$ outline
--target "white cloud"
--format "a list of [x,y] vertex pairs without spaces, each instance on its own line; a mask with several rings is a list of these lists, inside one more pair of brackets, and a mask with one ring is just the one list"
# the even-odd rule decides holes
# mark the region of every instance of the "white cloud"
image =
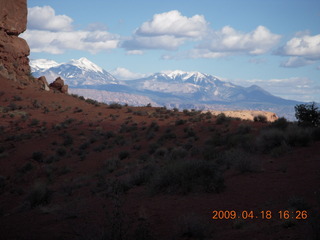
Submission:
[[281,37],[282,36],[272,33],[270,30],[263,26],[259,26],[251,32],[245,33],[236,30],[229,26],[224,26],[221,30],[217,31],[212,30],[207,32],[207,34],[199,45],[193,49],[185,51],[186,52],[176,54],[175,56],[169,55],[165,55],[161,58],[166,59],[198,58],[220,58],[234,55],[238,55],[242,54],[255,56],[264,54],[269,51],[277,44]]
[[38,30],[28,30],[21,36],[26,39],[30,47],[33,52],[45,52],[53,54],[61,54],[70,49],[88,51],[92,53],[98,53],[96,52],[117,48],[119,43],[119,36],[107,32],[99,31],[90,32],[88,31],[80,31],[58,32],[54,32]]
[[264,58],[250,58],[248,62],[255,64],[263,64],[267,62],[268,61]]
[[190,18],[184,16],[177,10],[167,12],[163,13],[154,15],[152,20],[144,23],[137,29],[136,34],[143,36],[157,36],[168,35],[177,37],[198,38],[204,34],[207,30],[208,24],[205,19],[203,15],[195,15]]
[[123,42],[122,47],[128,50],[151,49],[156,49],[175,50],[184,43],[189,40],[194,41],[200,39],[207,34],[208,28],[208,24],[203,16],[199,15],[195,15],[190,18],[183,16],[179,11],[173,10],[175,11],[171,11],[154,15],[152,20],[143,23],[134,33],[132,37],[128,39]]
[[142,78],[147,76],[147,74],[137,73],[132,72],[125,68],[119,67],[113,70],[109,72],[118,79],[121,80],[130,80]]
[[95,23],[89,26],[88,30],[74,30],[71,24],[73,21],[70,17],[63,15],[56,15],[54,9],[49,6],[37,7],[29,8],[28,19],[28,30],[22,34],[21,37],[27,40],[32,52],[45,52],[53,54],[61,54],[70,49],[73,50],[79,50],[88,51],[92,53],[96,53],[100,51],[104,51],[116,48],[119,46],[120,38],[118,35],[110,33],[104,30],[96,30],[98,25],[101,27],[103,25]]
[[133,50],[146,49],[160,49],[171,50],[175,50],[185,42],[185,38],[175,38],[174,36],[164,35],[162,36],[147,37],[137,36],[133,36],[133,38],[129,40],[123,42],[122,47],[129,50],[129,51]]
[[[248,33],[244,33],[236,30],[229,26],[224,26],[220,31],[216,31],[209,34],[205,41],[199,45],[199,49],[206,49],[213,53],[219,53],[223,55],[245,54],[254,55],[258,55],[263,54],[267,52],[273,47],[277,44],[281,36],[270,32],[270,30],[263,26],[259,26],[253,31]],[[217,55],[213,55],[214,58]]]
[[55,31],[69,31],[72,29],[72,25],[73,20],[69,17],[65,15],[57,15],[55,14],[55,10],[51,7],[50,6],[46,6],[42,7],[37,6],[32,8],[28,8],[28,29],[44,30]]
[[291,57],[285,61],[280,64],[281,67],[294,68],[305,66],[311,64],[315,63],[314,62],[314,61],[306,59],[302,57],[298,57],[294,56],[296,57]]
[[144,52],[140,50],[130,50],[132,51],[127,51],[126,54],[129,55],[143,55]]
[[303,57],[312,60],[320,60],[320,34],[314,36],[306,35],[298,37],[295,37],[289,40],[278,52],[279,55],[292,56]]

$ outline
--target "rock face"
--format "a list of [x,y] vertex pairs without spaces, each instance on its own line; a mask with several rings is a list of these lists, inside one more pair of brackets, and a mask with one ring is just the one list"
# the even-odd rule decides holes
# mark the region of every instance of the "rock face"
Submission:
[[260,115],[265,116],[268,122],[273,122],[277,120],[278,118],[278,117],[275,113],[271,112],[263,111],[251,111],[247,110],[231,111],[214,111],[210,110],[209,112],[210,112],[214,115],[219,115],[217,114],[223,113],[228,117],[239,118],[243,120],[249,120],[253,121],[254,119],[254,117],[256,117]]
[[49,85],[50,88],[56,91],[58,91],[62,93],[68,93],[68,85],[66,85],[64,84],[64,80],[59,77],[56,80]]
[[23,83],[27,83],[29,77],[30,71],[29,61],[28,57],[30,53],[29,47],[27,43],[24,39],[17,37],[26,30],[27,24],[27,0],[1,0],[0,3],[0,74],[4,77],[16,81]]
[[42,89],[46,91],[50,91],[50,89],[47,81],[45,76],[42,76],[37,79],[40,83],[42,85]]

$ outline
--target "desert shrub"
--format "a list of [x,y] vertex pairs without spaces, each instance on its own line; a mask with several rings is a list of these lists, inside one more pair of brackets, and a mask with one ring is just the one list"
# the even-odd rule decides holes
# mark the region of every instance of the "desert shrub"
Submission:
[[118,103],[112,102],[114,103],[110,103],[109,106],[110,109],[121,109],[122,107],[122,105]]
[[179,161],[175,161],[165,166],[161,169],[156,172],[154,176],[151,180],[149,187],[152,193],[157,193],[161,192],[168,193],[175,193],[186,194],[190,192],[198,191],[216,193],[222,192],[224,188],[224,179],[222,175],[218,169],[216,165],[211,162],[200,160],[191,160],[189,161],[183,160]]
[[186,120],[180,119],[178,120],[176,120],[175,124],[176,126],[185,124],[186,122]]
[[112,131],[107,131],[105,134],[105,138],[108,139],[112,138],[116,136],[114,132]]
[[227,151],[218,159],[218,161],[222,161],[222,164],[225,164],[228,169],[232,166],[238,171],[241,173],[251,172],[255,170],[255,167],[253,163],[253,159],[251,155],[248,153],[240,149],[231,149]]
[[19,173],[25,174],[26,173],[32,170],[33,169],[33,165],[30,163],[26,163],[24,166],[19,169]]
[[277,128],[283,130],[284,130],[288,127],[289,123],[286,118],[282,117],[280,118],[279,118],[273,122],[271,123],[271,127]]
[[131,184],[139,186],[143,185],[148,183],[152,177],[156,169],[154,165],[146,165],[136,173],[131,176],[131,181],[130,179]]
[[86,101],[84,102],[86,102],[95,106],[99,106],[99,103],[95,100],[88,98],[84,100]]
[[117,145],[122,146],[126,144],[126,140],[124,136],[122,135],[117,135],[114,140],[114,143]]
[[216,120],[216,124],[220,124],[219,125],[227,122],[231,119],[224,114],[225,113],[220,113],[219,115],[218,113]]
[[118,157],[113,157],[111,158],[106,161],[105,162],[103,166],[103,171],[105,171],[109,173],[113,172],[119,168],[120,166],[120,161]]
[[32,157],[32,159],[38,162],[43,162],[44,156],[43,152],[39,151],[37,152],[33,152]]
[[154,154],[156,151],[160,146],[160,144],[158,143],[151,143],[149,146],[149,152],[148,150],[149,154]]
[[67,134],[63,136],[64,140],[62,144],[62,145],[66,147],[72,145],[73,143],[73,139],[71,135]]
[[260,122],[264,123],[267,122],[267,117],[263,115],[260,114],[254,117],[254,122]]
[[291,146],[307,146],[312,140],[311,130],[307,128],[302,128],[298,126],[293,125],[293,126],[288,127],[285,133],[286,142]]
[[168,152],[167,148],[163,147],[160,147],[159,149],[158,147],[154,153],[154,156],[157,157],[161,158],[165,157],[168,153]]
[[107,193],[111,195],[117,195],[126,193],[130,188],[130,186],[126,181],[118,179],[110,179],[107,186]]
[[160,135],[159,141],[162,142],[167,141],[165,140],[175,139],[177,137],[176,134],[171,131],[171,129],[167,129],[165,133],[161,136]]
[[40,121],[37,119],[32,119],[29,125],[30,126],[38,126],[38,125]]
[[159,130],[159,126],[157,122],[153,121],[148,128],[148,131],[158,131]]
[[176,147],[172,149],[170,153],[170,158],[174,160],[182,159],[186,157],[188,154],[187,150],[182,147]]
[[139,116],[148,116],[148,112],[146,111],[138,110],[140,111],[134,111],[133,114]]
[[49,203],[51,198],[51,192],[48,188],[47,184],[43,182],[36,182],[32,187],[31,191],[28,197],[29,202],[31,207],[32,208],[36,207],[40,205],[44,205]]
[[105,144],[100,144],[100,145],[94,148],[93,150],[97,152],[101,152],[106,149],[106,148]]
[[66,149],[61,147],[62,148],[58,148],[56,151],[57,155],[61,157],[65,156],[67,153]]
[[118,155],[119,159],[122,160],[128,158],[130,155],[131,154],[127,151],[121,151]]
[[83,143],[79,146],[79,150],[83,150],[87,149],[90,145],[90,143],[91,142],[87,141]]
[[205,144],[210,146],[211,147],[217,147],[222,146],[226,144],[226,137],[221,135],[222,134],[218,132],[214,132],[211,136],[205,143]]
[[298,120],[299,125],[303,126],[307,126],[316,127],[320,126],[320,111],[318,110],[319,108],[317,107],[315,102],[314,102],[310,104],[304,104],[296,105],[295,108],[295,116]]
[[14,97],[13,95],[13,101],[22,101],[22,98],[19,96],[15,95]]
[[261,132],[259,136],[257,138],[257,148],[263,152],[267,152],[277,147],[281,146],[281,145],[285,140],[284,132],[278,129],[272,129],[267,129]]
[[250,133],[252,128],[251,125],[245,124],[243,123],[239,125],[237,131],[238,134],[246,134]]

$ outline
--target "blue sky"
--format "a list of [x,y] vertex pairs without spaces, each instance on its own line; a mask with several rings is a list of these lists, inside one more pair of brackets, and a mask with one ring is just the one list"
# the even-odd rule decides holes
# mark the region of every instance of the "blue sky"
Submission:
[[320,102],[320,0],[163,0],[159,1],[147,0],[126,0],[108,1],[94,0],[86,1],[28,0],[29,14],[28,30],[21,36],[29,42],[31,50],[31,59],[44,58],[62,62],[85,57],[107,70],[120,79],[127,79],[141,77],[151,73],[171,70],[200,71],[243,86],[257,84],[275,95],[289,99]]

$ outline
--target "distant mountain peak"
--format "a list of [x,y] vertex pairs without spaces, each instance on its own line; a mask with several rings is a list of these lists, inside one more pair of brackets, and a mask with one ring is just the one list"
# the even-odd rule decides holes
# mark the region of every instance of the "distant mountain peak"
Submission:
[[43,59],[37,60],[32,61],[30,65],[33,73],[35,77],[45,76],[50,83],[59,76],[63,78],[70,87],[77,86],[89,86],[96,85],[117,84],[119,83],[116,78],[106,71],[86,58],[84,57],[79,59],[73,59],[66,63],[59,64],[51,60],[47,60]]
[[85,70],[93,71],[103,73],[103,69],[86,58],[84,57],[81,58],[76,60],[74,59],[73,59],[68,63],[70,64]]
[[46,69],[59,66],[60,64],[53,60],[43,59],[34,59],[30,60],[30,65],[33,70],[33,71],[37,71],[46,70]]

